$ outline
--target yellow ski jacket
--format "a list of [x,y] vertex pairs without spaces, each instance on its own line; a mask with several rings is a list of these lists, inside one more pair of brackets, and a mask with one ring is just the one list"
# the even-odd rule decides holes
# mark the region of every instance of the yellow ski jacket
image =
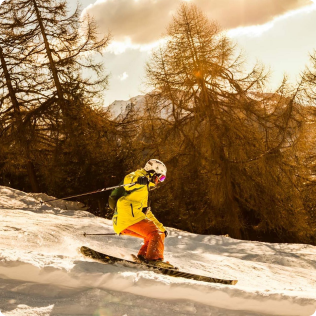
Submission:
[[[125,229],[132,225],[137,223],[146,218],[154,222],[160,231],[164,232],[165,230],[164,226],[157,220],[149,209],[145,214],[142,209],[148,207],[148,194],[149,194],[147,185],[134,184],[136,185],[125,187],[126,195],[120,198],[117,202],[117,206],[114,214],[112,219],[114,231],[119,234]],[[124,179],[124,184],[132,183],[137,181],[138,177],[147,176],[147,172],[143,169],[139,169],[127,175]],[[148,186],[153,188],[154,184],[150,182]]]

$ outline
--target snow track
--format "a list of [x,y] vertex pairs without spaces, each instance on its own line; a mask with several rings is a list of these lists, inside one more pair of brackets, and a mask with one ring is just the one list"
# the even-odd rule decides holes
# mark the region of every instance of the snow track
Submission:
[[170,236],[166,240],[166,259],[188,272],[202,274],[222,278],[235,278],[240,281],[234,286],[207,283],[170,277],[143,270],[120,266],[106,265],[86,259],[78,253],[78,248],[83,245],[114,255],[127,258],[139,248],[141,240],[115,236],[86,238],[81,234],[85,231],[95,233],[112,232],[111,222],[94,216],[82,210],[82,206],[77,203],[54,202],[54,205],[41,205],[37,200],[47,198],[42,195],[31,195],[5,187],[0,187],[0,310],[4,316],[23,315],[48,315],[157,316],[165,315],[232,316],[278,315],[309,316],[316,311],[316,247],[307,245],[287,244],[273,244],[236,240],[222,236],[206,236],[196,235],[170,228]]

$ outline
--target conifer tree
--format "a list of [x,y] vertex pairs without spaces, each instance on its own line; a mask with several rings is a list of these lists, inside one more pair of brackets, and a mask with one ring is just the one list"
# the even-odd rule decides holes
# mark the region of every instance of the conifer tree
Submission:
[[[69,15],[67,8],[66,1],[40,0],[14,0],[3,2],[0,13],[1,45],[4,58],[8,64],[6,81],[2,77],[2,101],[1,124],[3,131],[9,130],[12,122],[8,118],[13,117],[17,107],[11,105],[13,100],[6,91],[11,91],[9,76],[17,99],[21,113],[19,126],[24,128],[24,133],[11,134],[12,138],[7,148],[11,148],[19,134],[34,144],[30,148],[30,155],[36,159],[37,168],[42,175],[47,175],[45,168],[51,169],[55,161],[63,156],[63,151],[70,152],[73,148],[78,154],[79,150],[74,148],[83,145],[79,142],[84,134],[86,145],[89,137],[89,130],[83,130],[88,126],[82,122],[91,119],[86,116],[94,106],[96,110],[102,103],[102,94],[107,85],[108,76],[104,74],[103,61],[97,61],[97,54],[101,54],[109,40],[109,35],[100,39],[97,33],[95,23],[87,16],[81,19],[79,7],[73,14]],[[5,72],[4,64],[2,63],[1,71]]]
[[[12,2],[4,2],[0,8],[0,26],[1,30],[0,43],[0,51],[1,91],[1,123],[2,127],[1,136],[1,142],[3,149],[6,153],[3,157],[5,166],[15,165],[17,169],[20,163],[24,166],[27,172],[32,191],[39,192],[39,187],[34,165],[34,156],[32,152],[32,147],[34,132],[32,120],[26,118],[36,107],[34,99],[37,99],[39,93],[36,90],[40,91],[42,85],[33,80],[36,70],[33,66],[31,61],[33,52],[37,48],[28,43],[36,36],[37,29],[28,29],[28,15],[25,11],[21,11],[19,15],[15,14],[17,9]],[[40,80],[40,76],[36,77]]]
[[[295,189],[295,168],[288,168],[288,162],[292,157],[288,150],[295,141],[296,132],[300,124],[299,107],[295,102],[295,95],[285,82],[276,93],[264,94],[264,88],[268,74],[263,66],[257,65],[248,73],[244,69],[242,59],[229,39],[222,34],[216,24],[212,23],[193,5],[183,4],[167,29],[168,41],[154,53],[147,67],[148,82],[155,90],[148,99],[148,112],[146,133],[153,135],[152,152],[171,165],[171,174],[173,190],[167,204],[174,211],[169,211],[167,215],[189,230],[202,233],[210,232],[227,233],[238,238],[246,235],[250,230],[254,234],[274,231],[278,237],[284,234],[299,236],[306,241],[306,216],[300,196]],[[154,117],[164,115],[160,121]]]

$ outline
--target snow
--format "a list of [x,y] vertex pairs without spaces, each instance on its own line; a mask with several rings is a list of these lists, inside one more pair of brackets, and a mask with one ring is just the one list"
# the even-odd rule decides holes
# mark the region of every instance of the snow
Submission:
[[82,203],[59,201],[41,204],[39,200],[47,200],[51,198],[43,194],[29,194],[6,187],[0,187],[0,315],[8,316],[25,315],[30,316],[61,315],[126,316],[159,316],[163,315],[178,316],[190,315],[207,316],[227,316],[292,315],[305,316],[316,315],[316,247],[310,245],[294,244],[276,244],[237,240],[223,236],[206,236],[193,234],[168,227],[169,235],[166,240],[165,259],[187,272],[228,279],[238,279],[237,286],[214,284],[161,275],[144,269],[102,264],[83,257],[78,251],[79,247],[84,245],[108,254],[131,259],[130,254],[137,253],[142,240],[125,236],[83,236],[83,232],[92,233],[113,233],[111,221],[97,217],[85,211]]

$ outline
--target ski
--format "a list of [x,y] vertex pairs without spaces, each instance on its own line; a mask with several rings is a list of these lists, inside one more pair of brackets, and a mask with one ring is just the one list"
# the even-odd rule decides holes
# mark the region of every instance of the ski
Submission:
[[180,277],[193,280],[206,282],[213,283],[219,283],[229,285],[235,285],[237,282],[237,280],[231,280],[219,279],[190,273],[179,271],[174,269],[166,268],[159,267],[145,263],[140,263],[108,255],[102,253],[85,246],[80,247],[80,252],[85,256],[93,259],[99,262],[107,264],[116,264],[118,263],[130,267],[145,267],[157,273],[174,277]]

